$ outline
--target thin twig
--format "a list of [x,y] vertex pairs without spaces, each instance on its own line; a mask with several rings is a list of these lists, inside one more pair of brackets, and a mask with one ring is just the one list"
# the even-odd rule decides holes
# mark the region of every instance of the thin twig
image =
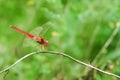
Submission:
[[90,54],[92,50],[94,41],[95,41],[96,36],[100,28],[101,27],[97,25],[94,31],[93,32],[92,36],[91,34],[91,39],[90,39],[88,47],[86,51],[87,51],[87,54]]
[[68,58],[79,64],[83,65],[96,70],[105,74],[116,77],[116,78],[120,78],[120,76],[119,76],[115,74],[104,71],[91,65],[78,60],[64,53],[60,52],[46,51],[42,51],[44,52],[33,52],[24,56],[18,60],[10,66],[0,71],[0,74],[11,69],[13,67],[18,63],[30,56],[35,54],[42,53],[55,54],[59,55],[63,55],[63,56]]
[[116,26],[116,27],[111,35],[105,43],[101,49],[98,53],[96,57],[94,59],[92,63],[93,64],[94,64],[98,61],[105,49],[107,49],[116,35],[118,33],[120,26],[120,22],[118,22]]

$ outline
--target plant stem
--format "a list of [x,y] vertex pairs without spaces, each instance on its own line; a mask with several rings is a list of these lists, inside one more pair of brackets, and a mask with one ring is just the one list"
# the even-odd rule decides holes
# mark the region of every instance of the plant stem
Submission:
[[91,65],[78,60],[72,57],[71,56],[61,52],[45,51],[40,51],[42,52],[33,52],[26,55],[21,58],[14,63],[8,67],[0,71],[0,74],[9,70],[15,66],[17,64],[28,57],[35,54],[42,53],[52,54],[61,55],[70,59],[79,64],[86,66],[95,70],[103,73],[107,75],[113,76],[117,78],[120,78],[120,76],[117,75],[109,72],[104,71],[98,68]]

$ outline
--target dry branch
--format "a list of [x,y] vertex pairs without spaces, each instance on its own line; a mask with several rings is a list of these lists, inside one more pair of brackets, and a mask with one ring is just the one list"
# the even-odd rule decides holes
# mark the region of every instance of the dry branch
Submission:
[[8,67],[0,71],[0,74],[9,70],[13,67],[18,63],[30,56],[35,54],[42,53],[52,54],[61,55],[70,59],[79,64],[86,66],[95,70],[103,73],[108,75],[113,76],[117,78],[120,78],[120,76],[117,75],[109,72],[104,71],[98,68],[91,65],[78,60],[72,57],[71,56],[61,52],[45,51],[41,51],[43,52],[33,52],[26,55],[21,58],[14,63]]

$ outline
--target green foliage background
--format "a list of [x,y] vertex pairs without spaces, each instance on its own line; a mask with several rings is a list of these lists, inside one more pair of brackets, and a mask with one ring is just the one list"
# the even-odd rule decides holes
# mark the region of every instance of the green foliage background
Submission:
[[[77,59],[87,63],[91,63],[95,60],[98,62],[94,64],[94,65],[106,71],[114,73],[118,75],[120,75],[120,68],[119,70],[120,64],[120,33],[119,31],[107,49],[106,48],[98,61],[95,57],[99,54],[98,53],[108,39],[109,38],[116,27],[116,23],[120,20],[120,0],[18,0],[0,0],[0,70],[1,70],[10,65],[20,58],[21,57],[31,52],[36,51],[34,46],[25,47],[21,46],[23,45],[25,36],[15,31],[10,28],[10,25],[14,25],[28,32],[39,26],[42,26],[45,30],[47,26],[50,26],[50,28],[47,32],[44,37],[50,42],[50,47],[49,45],[48,50],[53,51],[60,51],[70,55],[76,58]],[[64,57],[56,55],[45,54],[41,54],[39,55],[35,55],[28,58],[18,64],[13,68],[10,71],[6,77],[5,76],[6,80],[63,80],[118,80],[115,78],[107,75],[94,71],[92,76],[89,77],[89,73],[90,69],[84,66],[82,66]],[[5,73],[1,74],[0,75],[0,79],[2,80]]]

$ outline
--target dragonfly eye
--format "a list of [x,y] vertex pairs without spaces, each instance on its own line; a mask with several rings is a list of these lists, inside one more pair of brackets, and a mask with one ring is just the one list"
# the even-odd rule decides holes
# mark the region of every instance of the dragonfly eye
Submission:
[[45,41],[45,46],[49,46],[49,42],[47,41]]

